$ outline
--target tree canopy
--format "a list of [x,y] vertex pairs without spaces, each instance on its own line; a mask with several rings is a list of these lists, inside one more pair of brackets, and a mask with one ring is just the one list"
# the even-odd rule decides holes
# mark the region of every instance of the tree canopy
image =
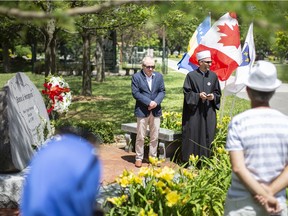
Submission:
[[[46,75],[56,70],[56,49],[61,48],[61,53],[65,54],[68,49],[73,50],[74,55],[82,55],[84,73],[86,78],[90,76],[91,71],[89,63],[93,52],[93,45],[98,52],[97,64],[101,65],[101,51],[99,45],[110,31],[117,31],[118,41],[124,46],[162,47],[164,41],[171,51],[176,50],[185,52],[190,38],[197,27],[207,15],[211,13],[212,24],[228,11],[237,13],[242,42],[244,41],[250,23],[254,22],[254,35],[257,55],[262,56],[272,51],[281,58],[285,58],[285,50],[287,50],[287,37],[288,5],[285,1],[214,1],[169,1],[147,0],[140,1],[134,0],[96,1],[80,0],[62,1],[42,0],[28,1],[0,1],[1,33],[4,65],[10,66],[7,58],[9,54],[8,50],[15,48],[19,35],[25,35],[20,31],[28,30],[34,33],[24,40],[34,49],[32,55],[35,60],[36,45],[41,41],[45,51],[45,71]],[[83,91],[91,92],[90,79],[86,79]],[[79,43],[83,47],[79,52]],[[9,72],[9,66],[4,70]],[[32,42],[37,40],[37,44]]]

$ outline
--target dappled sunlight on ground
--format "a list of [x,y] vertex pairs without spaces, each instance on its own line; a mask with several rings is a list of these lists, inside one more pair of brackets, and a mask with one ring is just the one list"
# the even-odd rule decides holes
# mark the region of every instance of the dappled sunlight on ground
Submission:
[[107,100],[111,100],[111,98],[109,98],[101,96],[87,96],[77,95],[73,95],[72,100],[72,102],[76,102],[80,103],[85,102],[93,102]]

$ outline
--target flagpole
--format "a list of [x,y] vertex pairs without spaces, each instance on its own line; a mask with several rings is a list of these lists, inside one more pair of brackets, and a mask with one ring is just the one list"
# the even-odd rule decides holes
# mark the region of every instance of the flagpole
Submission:
[[230,113],[230,118],[232,118],[232,112],[234,108],[236,99],[236,94],[237,93],[233,94],[233,99],[231,108]]
[[[220,120],[219,118],[220,122],[221,124],[222,122],[223,117],[224,113],[223,115],[224,111],[225,103],[225,98],[226,98],[225,94],[221,94],[223,95],[223,101],[221,98],[220,105],[221,109],[220,116]],[[227,80],[225,80],[223,91],[225,89]]]

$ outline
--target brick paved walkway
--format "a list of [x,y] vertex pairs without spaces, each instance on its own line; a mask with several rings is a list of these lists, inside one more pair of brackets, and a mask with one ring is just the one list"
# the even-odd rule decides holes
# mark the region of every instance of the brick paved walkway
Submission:
[[[100,145],[99,150],[99,155],[102,162],[103,171],[102,174],[102,185],[105,185],[113,183],[118,176],[122,174],[123,170],[126,169],[129,171],[132,171],[136,173],[139,169],[140,168],[135,167],[134,162],[135,164],[135,152],[127,152],[123,149],[125,145],[121,144],[116,144],[110,145],[106,144],[104,145]],[[169,161],[165,161],[161,166],[168,166],[173,167],[177,165]],[[143,162],[142,166],[146,167],[150,165],[144,159]]]

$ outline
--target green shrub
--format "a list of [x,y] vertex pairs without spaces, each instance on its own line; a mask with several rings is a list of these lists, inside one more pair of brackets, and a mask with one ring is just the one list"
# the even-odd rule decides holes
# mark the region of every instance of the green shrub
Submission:
[[182,123],[182,113],[178,112],[163,112],[162,119],[161,118],[161,123],[160,127],[176,131],[181,131]]
[[57,128],[65,126],[70,126],[77,127],[81,128],[98,135],[102,140],[105,143],[113,143],[114,141],[113,126],[111,123],[105,122],[88,121],[78,120],[62,120],[60,119],[55,122],[55,128],[57,131]]
[[45,62],[43,61],[38,61],[34,63],[34,69],[33,73],[40,74],[45,71]]
[[18,46],[15,47],[15,54],[20,57],[25,56],[27,56],[25,57],[31,56],[31,51],[30,47],[18,45]]

